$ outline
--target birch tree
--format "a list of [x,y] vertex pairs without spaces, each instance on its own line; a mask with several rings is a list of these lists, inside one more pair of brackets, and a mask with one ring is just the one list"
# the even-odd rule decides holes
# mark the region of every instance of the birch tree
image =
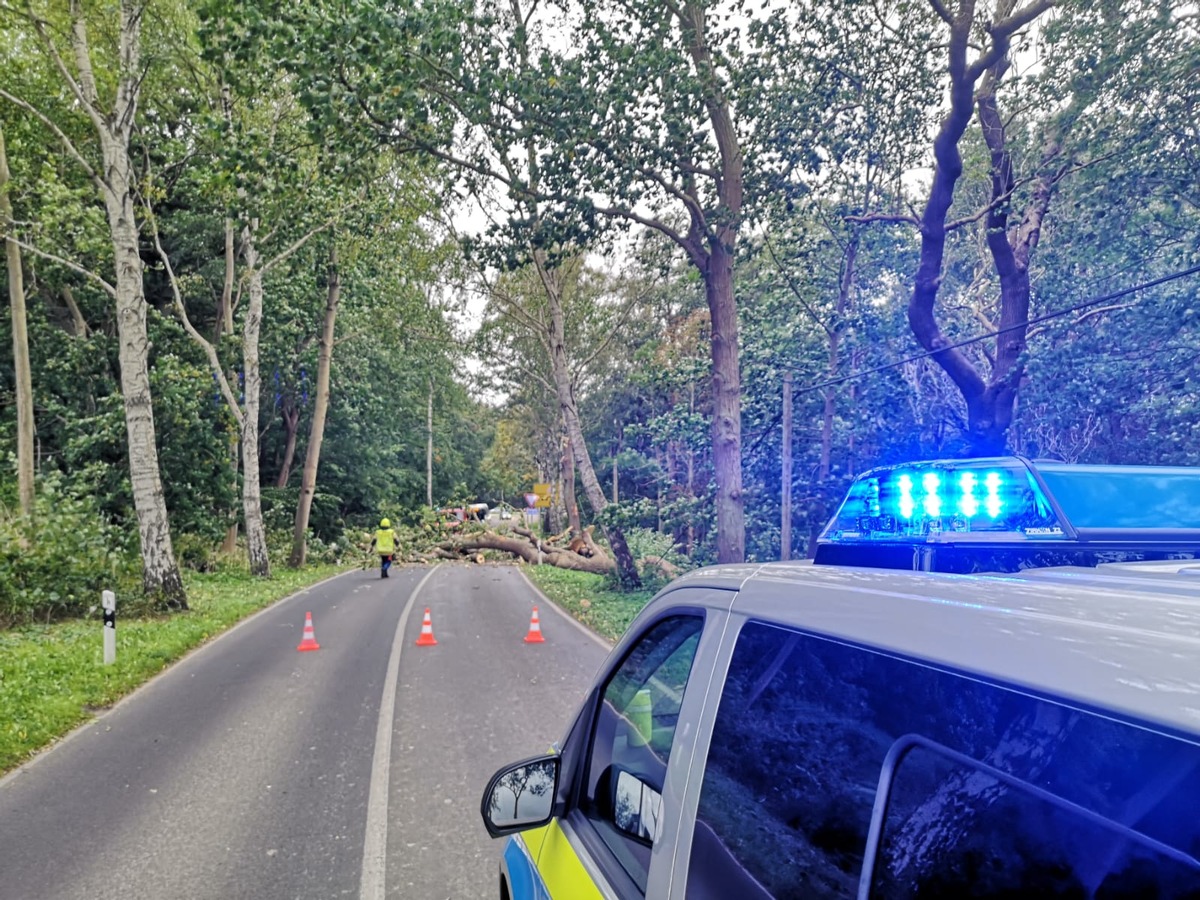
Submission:
[[270,270],[288,258],[323,227],[311,229],[264,265],[260,260],[253,234],[258,228],[257,220],[250,220],[243,233],[243,253],[246,260],[247,306],[243,321],[242,352],[242,401],[238,401],[216,347],[195,328],[189,318],[180,285],[156,227],[154,233],[155,246],[168,274],[177,314],[191,338],[203,349],[227,405],[237,422],[243,472],[242,488],[243,516],[246,528],[248,562],[251,573],[261,577],[270,577],[270,563],[262,512],[259,448],[260,407],[262,384],[259,345],[263,316],[264,278]]
[[173,549],[159,466],[148,366],[147,305],[144,290],[135,172],[129,148],[137,125],[139,97],[147,74],[140,54],[145,5],[134,0],[121,0],[117,12],[114,71],[99,78],[93,59],[89,24],[81,0],[70,0],[64,28],[44,16],[30,4],[23,10],[23,18],[61,79],[64,88],[93,125],[101,151],[98,165],[45,111],[0,87],[0,97],[35,116],[90,178],[104,202],[112,242],[115,282],[105,287],[116,304],[121,385],[125,415],[131,484],[139,528],[145,592],[158,595],[167,607],[187,609],[185,593]]

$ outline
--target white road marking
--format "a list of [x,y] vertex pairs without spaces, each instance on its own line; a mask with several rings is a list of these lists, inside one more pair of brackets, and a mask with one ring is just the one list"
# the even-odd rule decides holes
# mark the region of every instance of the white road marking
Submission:
[[397,626],[382,693],[370,781],[359,896],[361,900],[382,900],[385,896],[386,876],[387,823],[390,766],[395,704],[398,682],[398,671],[408,618],[421,589],[437,570],[435,565],[411,592]]
[[529,589],[543,600],[545,606],[553,612],[557,613],[561,618],[607,651],[612,651],[614,643],[601,636],[576,619],[543,593],[519,567],[516,571],[525,582]]

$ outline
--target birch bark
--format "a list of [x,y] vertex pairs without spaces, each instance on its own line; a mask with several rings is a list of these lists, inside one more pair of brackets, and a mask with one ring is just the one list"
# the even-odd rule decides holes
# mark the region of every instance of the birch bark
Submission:
[[62,75],[96,128],[102,152],[102,170],[89,172],[103,195],[114,251],[116,312],[119,346],[120,380],[124,404],[132,493],[139,526],[145,593],[158,595],[168,608],[187,609],[185,590],[174,555],[159,466],[148,365],[150,347],[138,226],[133,192],[134,176],[129,151],[141,86],[140,31],[143,6],[131,0],[121,1],[118,37],[119,65],[115,102],[110,113],[103,110],[90,55],[85,17],[80,0],[70,2],[71,41],[77,78],[72,77],[44,25],[38,28]]
[[254,234],[257,223],[252,222],[244,232],[244,254],[249,272],[248,303],[243,326],[243,415],[241,423],[241,436],[243,479],[243,514],[246,530],[248,560],[251,574],[262,577],[270,577],[270,564],[261,504],[261,482],[259,460],[259,431],[261,384],[259,345],[263,311],[263,273],[260,266]]

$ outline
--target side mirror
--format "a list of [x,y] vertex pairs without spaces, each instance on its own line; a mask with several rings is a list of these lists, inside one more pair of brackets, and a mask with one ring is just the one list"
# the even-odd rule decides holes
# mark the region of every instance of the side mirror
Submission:
[[614,824],[622,832],[647,845],[652,845],[659,835],[661,821],[662,793],[629,771],[618,768],[613,786],[613,800],[612,807]]
[[561,763],[559,755],[550,755],[525,760],[500,769],[490,780],[485,790],[481,805],[481,813],[485,826],[492,837],[498,837],[547,824],[553,815]]

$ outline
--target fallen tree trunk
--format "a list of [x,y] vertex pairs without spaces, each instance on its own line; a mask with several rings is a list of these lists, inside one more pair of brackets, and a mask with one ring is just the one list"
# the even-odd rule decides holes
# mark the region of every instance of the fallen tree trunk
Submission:
[[589,557],[562,547],[556,547],[539,540],[534,534],[526,529],[518,527],[513,530],[519,537],[498,534],[490,531],[475,531],[456,535],[435,545],[433,551],[438,558],[462,559],[465,555],[488,549],[509,553],[530,563],[540,563],[567,569],[603,575],[615,572],[615,563],[600,547],[588,541],[593,554]]

